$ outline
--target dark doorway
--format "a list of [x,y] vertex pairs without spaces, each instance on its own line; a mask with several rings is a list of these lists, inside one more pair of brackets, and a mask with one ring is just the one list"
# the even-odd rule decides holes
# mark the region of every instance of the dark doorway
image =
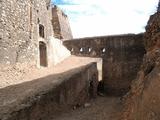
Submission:
[[45,43],[41,41],[39,42],[39,46],[40,60],[40,66],[42,66],[47,67],[47,48]]
[[89,83],[89,97],[91,98],[95,98],[97,95],[97,88],[98,82],[97,84],[98,75],[94,74],[91,79]]
[[44,26],[40,24],[39,25],[39,36],[43,38],[44,38]]

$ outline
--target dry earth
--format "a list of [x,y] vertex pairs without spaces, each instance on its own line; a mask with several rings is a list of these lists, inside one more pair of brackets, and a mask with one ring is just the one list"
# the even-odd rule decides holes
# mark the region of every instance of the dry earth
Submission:
[[120,98],[114,97],[99,97],[96,99],[92,100],[89,102],[90,106],[86,107],[83,106],[71,111],[69,111],[65,113],[64,113],[58,117],[56,118],[51,119],[53,120],[119,120],[117,119],[119,115],[119,111],[121,111],[122,107],[121,105]]
[[36,79],[50,75],[61,73],[68,71],[72,69],[78,68],[78,67],[89,64],[89,63],[94,62],[101,61],[101,59],[100,58],[96,58],[80,57],[72,56],[66,59],[62,62],[53,67],[49,68],[45,68],[43,67],[39,68],[39,69],[34,66],[33,66],[26,64],[17,64],[13,66],[5,67],[1,67],[0,70],[0,88],[3,88],[12,85],[18,84],[29,81],[34,81],[32,80]]

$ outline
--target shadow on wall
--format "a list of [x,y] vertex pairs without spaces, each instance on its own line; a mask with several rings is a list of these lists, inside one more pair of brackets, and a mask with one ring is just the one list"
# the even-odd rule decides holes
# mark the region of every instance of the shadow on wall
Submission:
[[72,55],[80,56],[85,57],[95,57],[95,58],[99,57],[103,59],[102,72],[103,76],[102,81],[103,79],[102,85],[104,88],[105,93],[109,95],[123,95],[127,93],[130,88],[131,82],[135,79],[143,59],[143,55],[146,53],[143,42],[143,34],[126,34],[126,35],[106,36],[83,38],[65,41],[63,43],[71,52]]
[[41,78],[28,82],[23,83],[21,84],[15,85],[0,89],[0,96],[1,94],[0,101],[0,119],[2,119],[6,118],[6,120],[26,120],[26,118],[33,120],[37,119],[38,120],[42,119],[43,120],[47,119],[50,117],[55,117],[64,111],[68,111],[68,109],[72,109],[74,106],[83,104],[91,97],[96,97],[97,93],[97,86],[98,78],[96,66],[95,64],[89,64],[91,65],[84,66],[74,69],[68,71],[63,73],[50,75],[45,77]]

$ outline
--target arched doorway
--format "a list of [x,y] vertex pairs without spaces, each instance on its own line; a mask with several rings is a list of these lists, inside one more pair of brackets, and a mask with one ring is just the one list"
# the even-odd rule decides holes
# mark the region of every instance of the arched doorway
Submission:
[[42,66],[47,67],[48,63],[47,65],[47,48],[45,43],[41,41],[39,43],[39,47],[40,61],[40,66]]

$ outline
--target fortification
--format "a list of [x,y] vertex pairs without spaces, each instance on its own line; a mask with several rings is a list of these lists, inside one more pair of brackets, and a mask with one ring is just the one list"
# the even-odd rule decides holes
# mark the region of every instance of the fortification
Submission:
[[143,55],[145,54],[145,51],[143,43],[143,34],[137,34],[139,35],[131,34],[127,34],[125,35],[107,36],[93,37],[77,39],[65,41],[64,44],[70,50],[73,55],[91,57],[99,57],[103,59],[102,77],[103,87],[106,93],[112,95],[121,95],[126,93],[130,88],[130,87],[132,80],[134,80],[142,62]]
[[[103,64],[102,71],[103,77],[100,86],[107,95],[116,95],[120,96],[125,95],[124,110],[122,113],[122,120],[130,120],[134,119],[139,120],[160,120],[160,95],[156,93],[160,90],[160,6],[160,2],[156,13],[150,17],[145,33],[137,34],[131,34],[108,36],[93,37],[87,38],[73,39],[68,20],[66,15],[56,6],[52,7],[50,4],[50,0],[0,0],[0,81],[0,120],[49,120],[58,113],[61,113],[64,109],[68,110],[77,108],[82,105],[91,98],[95,98],[97,96],[98,74],[97,63],[103,59]],[[43,69],[31,68],[28,64],[40,67],[40,65]],[[70,56],[70,52],[74,55],[64,61],[64,58]],[[48,67],[56,64],[63,61],[55,67],[50,68]],[[23,68],[23,63],[27,63],[27,66]],[[14,64],[20,63],[18,67]],[[1,67],[1,65],[12,67]],[[80,56],[83,58],[75,57],[75,56]],[[62,45],[62,41],[65,46]],[[83,57],[88,57],[87,59]]]
[[8,64],[8,65],[17,63],[18,62],[22,62],[20,63],[26,62],[36,64],[39,52],[38,48],[43,44],[45,49],[46,43],[47,45],[47,40],[49,36],[53,36],[52,25],[48,20],[51,19],[51,7],[47,5],[45,0],[37,0],[31,1],[33,0],[19,1],[7,1],[3,0],[0,5],[4,7],[0,7],[1,11],[0,18],[1,19],[0,26],[0,37],[1,41],[0,46],[0,63],[3,64]]
[[[50,3],[50,0],[35,0],[17,1],[8,1],[2,0],[0,6],[1,4],[0,11],[1,11],[0,18],[0,64],[3,65],[12,65],[18,63],[28,63],[33,65],[42,66],[50,66],[54,64],[55,59],[53,53],[55,52],[53,52],[55,48],[53,50],[53,41],[55,41],[53,37],[57,34],[52,31],[58,26],[52,24],[51,19],[53,18],[52,15],[52,7]],[[67,24],[67,18],[65,15],[64,18],[62,17],[64,24]],[[68,38],[65,36],[63,36],[63,38]],[[63,30],[62,33],[64,33]],[[61,57],[63,57],[62,54]],[[54,11],[57,12],[59,11]]]
[[71,39],[73,38],[72,33],[70,27],[70,26],[67,15],[60,9],[55,5],[54,5],[52,9],[52,23],[54,27],[53,26],[54,35],[55,37],[62,40]]

